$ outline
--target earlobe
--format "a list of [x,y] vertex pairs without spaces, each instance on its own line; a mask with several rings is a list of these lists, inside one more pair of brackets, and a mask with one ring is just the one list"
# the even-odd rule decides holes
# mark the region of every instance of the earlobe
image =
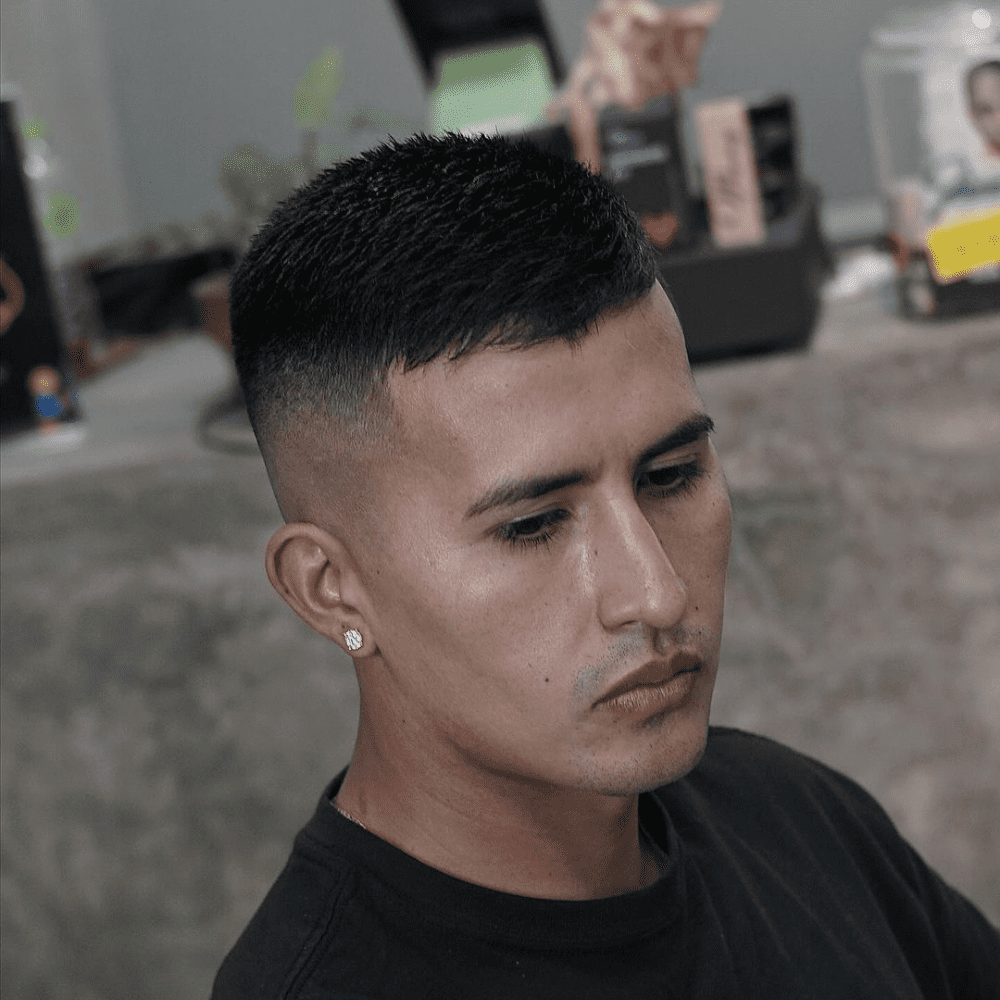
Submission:
[[340,541],[319,527],[305,522],[290,522],[278,529],[268,543],[265,560],[267,574],[274,588],[303,621],[319,633],[346,648],[345,633],[350,630],[361,634],[363,623],[359,611],[345,600],[344,589],[345,576],[350,572],[350,556]]

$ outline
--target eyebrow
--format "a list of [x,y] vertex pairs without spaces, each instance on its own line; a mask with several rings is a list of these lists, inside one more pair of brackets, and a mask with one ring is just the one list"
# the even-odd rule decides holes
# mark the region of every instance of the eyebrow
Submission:
[[[477,517],[490,510],[500,507],[507,507],[589,481],[593,475],[583,470],[575,470],[564,473],[513,480],[503,480],[491,488],[471,505],[464,515],[465,520]],[[696,442],[704,435],[713,432],[714,422],[708,414],[700,413],[689,418],[666,434],[643,452],[637,464],[642,465],[658,456]]]

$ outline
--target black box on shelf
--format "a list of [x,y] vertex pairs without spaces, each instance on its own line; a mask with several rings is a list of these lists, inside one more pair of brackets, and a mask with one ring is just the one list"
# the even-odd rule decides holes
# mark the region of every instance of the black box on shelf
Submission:
[[800,176],[798,157],[798,126],[794,102],[789,95],[781,94],[747,104],[747,114],[758,175],[758,181],[763,204],[765,221],[770,222],[792,210],[798,195]]
[[172,327],[191,328],[199,325],[201,318],[192,291],[193,282],[207,275],[232,268],[238,260],[235,249],[228,246],[217,246],[190,253],[109,267],[94,267],[87,276],[96,293],[104,326],[109,331],[135,336],[147,336],[159,334]]
[[679,223],[670,247],[677,248],[690,245],[695,235],[692,229],[686,171],[681,135],[679,103],[668,94],[647,102],[640,110],[632,111],[615,106],[603,109],[599,114],[598,127],[602,153],[601,173],[617,186],[635,212],[641,216],[672,212]]
[[409,39],[427,88],[434,85],[437,58],[450,52],[475,47],[499,46],[502,42],[529,37],[538,39],[544,48],[554,83],[559,86],[565,78],[566,70],[541,0],[406,0],[393,0],[399,22]]
[[[716,246],[705,224],[693,245],[683,252],[672,248],[659,254],[661,280],[676,309],[683,328],[690,360],[695,363],[755,352],[798,349],[807,345],[819,315],[822,285],[833,272],[833,260],[820,226],[820,191],[812,185],[801,182],[789,211],[769,223],[764,244],[726,249]],[[695,215],[706,216],[704,204],[694,204]]]
[[[660,216],[670,211],[677,218],[677,228],[670,247],[689,246],[696,236],[686,178],[677,103],[665,96],[634,112],[616,107],[602,110],[599,117],[599,134],[602,150],[601,173],[618,188],[632,209],[641,216]],[[546,150],[569,159],[575,159],[575,151],[567,126],[558,123],[524,129],[513,136],[527,138]]]

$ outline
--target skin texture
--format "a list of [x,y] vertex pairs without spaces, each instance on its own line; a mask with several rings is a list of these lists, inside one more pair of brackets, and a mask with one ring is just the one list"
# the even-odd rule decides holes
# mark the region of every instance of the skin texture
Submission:
[[985,70],[976,74],[970,82],[970,112],[975,125],[985,141],[991,153],[1000,158],[1000,74],[993,70]]
[[[276,532],[266,552],[269,576],[276,589],[308,624],[346,649],[343,631],[357,628],[365,644],[354,653],[362,704],[356,749],[337,803],[370,830],[427,864],[470,882],[521,895],[571,899],[599,898],[642,888],[658,875],[652,856],[639,842],[637,794],[686,775],[703,754],[719,651],[731,518],[725,483],[709,436],[639,462],[656,441],[703,410],[691,378],[679,325],[664,291],[657,285],[637,306],[603,318],[579,346],[550,343],[515,352],[491,349],[390,377],[397,443],[392,460],[371,473],[378,522],[354,536],[339,537],[319,525],[344,521],[316,507],[321,492],[310,479],[312,521],[291,521]],[[675,707],[628,714],[595,704],[621,679],[653,660],[668,665],[683,653],[700,665],[687,697]],[[583,471],[585,481],[470,518],[472,503],[500,482]],[[515,545],[500,536],[545,529],[553,533],[547,544]],[[699,475],[684,489],[685,477],[695,466]]]
[[377,532],[380,519],[374,495],[379,472],[396,462],[399,442],[389,431],[390,416],[382,411],[363,432],[352,422],[314,413],[299,412],[286,426],[271,429],[262,444],[265,464],[281,512],[286,522],[306,522],[319,526],[336,537],[358,541]]

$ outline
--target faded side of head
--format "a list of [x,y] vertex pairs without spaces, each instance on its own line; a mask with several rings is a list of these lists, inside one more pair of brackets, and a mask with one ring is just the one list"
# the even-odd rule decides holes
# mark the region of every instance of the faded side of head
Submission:
[[636,216],[606,180],[525,140],[449,134],[441,138],[418,134],[402,142],[394,140],[328,169],[281,204],[253,240],[232,281],[230,306],[235,360],[251,419],[284,519],[317,521],[321,505],[328,513],[325,528],[348,530],[352,519],[372,506],[372,494],[362,486],[368,468],[391,448],[392,407],[387,385],[391,370],[410,371],[439,358],[455,359],[483,347],[524,348],[550,340],[579,341],[600,316],[636,303],[656,280],[656,258]]

